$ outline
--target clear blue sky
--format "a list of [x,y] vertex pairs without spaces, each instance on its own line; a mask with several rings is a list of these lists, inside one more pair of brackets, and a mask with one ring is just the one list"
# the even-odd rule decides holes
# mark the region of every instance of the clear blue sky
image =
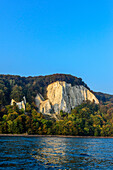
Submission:
[[1,0],[0,3],[0,64],[0,74],[11,74],[25,76],[31,76],[46,75],[56,73],[62,73],[71,74],[75,76],[80,77],[85,81],[92,90],[104,92],[108,93],[113,94],[113,0]]

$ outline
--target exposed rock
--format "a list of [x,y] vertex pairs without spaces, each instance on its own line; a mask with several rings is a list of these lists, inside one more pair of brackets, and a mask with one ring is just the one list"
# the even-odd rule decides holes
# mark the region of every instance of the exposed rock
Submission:
[[16,102],[13,98],[11,101],[11,105],[12,105],[16,104],[20,110],[21,109],[23,108],[25,110],[26,103],[26,99],[24,95],[23,99],[24,100],[20,102]]
[[97,105],[99,102],[97,98],[96,98],[94,94],[90,92],[87,88],[81,85],[77,86],[79,85],[72,86],[72,85],[67,83],[63,81],[58,81],[53,83],[49,85],[48,84],[47,91],[47,97],[48,99],[44,101],[43,97],[41,96],[40,98],[40,94],[37,95],[35,99],[37,107],[39,108],[39,111],[45,114],[48,113],[54,113],[58,114],[62,109],[65,113],[66,112],[70,113],[73,108],[79,105],[84,101],[89,100],[92,102],[94,101]]
[[43,101],[40,105],[40,112],[43,113],[51,113],[52,109],[52,107],[49,100],[47,100]]
[[35,102],[38,108],[40,107],[40,102],[41,104],[44,100],[43,96],[41,94],[37,94],[37,96],[35,98]]

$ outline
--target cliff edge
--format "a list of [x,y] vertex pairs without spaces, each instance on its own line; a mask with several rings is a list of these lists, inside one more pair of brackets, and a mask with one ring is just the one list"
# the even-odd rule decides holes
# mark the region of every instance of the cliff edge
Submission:
[[44,114],[54,113],[59,114],[61,110],[65,112],[70,113],[72,109],[79,105],[84,101],[88,100],[97,104],[99,104],[99,102],[98,100],[93,93],[91,93],[89,89],[88,89],[82,85],[78,85],[72,86],[71,84],[67,83],[64,81],[57,81],[47,86],[47,100],[43,100],[45,99],[39,94],[38,93],[35,99],[36,104],[40,112]]

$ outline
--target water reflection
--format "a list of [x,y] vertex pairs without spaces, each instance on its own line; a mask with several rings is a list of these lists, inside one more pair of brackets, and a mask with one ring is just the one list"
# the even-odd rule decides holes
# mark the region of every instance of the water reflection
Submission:
[[67,146],[64,139],[60,140],[62,139],[52,138],[44,138],[42,139],[41,139],[39,144],[38,144],[36,149],[35,147],[32,151],[32,156],[39,161],[47,165],[52,165],[52,167],[55,165],[61,164],[62,165],[64,163],[68,163],[68,159],[66,155],[66,146]]
[[96,139],[90,138],[92,139],[82,138],[84,139],[78,138],[69,138],[47,137],[35,137],[31,138],[25,137],[0,137],[0,169],[5,169],[9,168],[14,169],[44,169],[48,168],[57,169],[113,169],[113,139]]
[[[38,159],[36,160],[40,162],[40,164],[50,165],[48,166],[55,167],[53,166],[68,168],[80,168],[78,167],[87,168],[97,168],[102,167],[104,168],[109,166],[109,162],[113,160],[110,159],[112,158],[111,155],[113,155],[113,153],[109,152],[110,151],[108,147],[107,147],[105,152],[106,143],[103,142],[102,139],[94,139],[66,138],[43,138],[37,141],[39,142],[38,144],[36,149],[35,147],[32,151],[32,154],[33,158]],[[105,159],[108,158],[108,151],[109,153],[109,160]]]

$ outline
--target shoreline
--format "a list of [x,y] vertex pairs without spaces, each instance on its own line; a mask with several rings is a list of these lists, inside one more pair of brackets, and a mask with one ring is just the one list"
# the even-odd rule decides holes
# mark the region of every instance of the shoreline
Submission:
[[104,137],[106,136],[72,136],[66,135],[68,136],[64,135],[35,135],[21,134],[0,134],[0,137],[54,137],[67,138],[113,138],[113,137],[108,136]]

